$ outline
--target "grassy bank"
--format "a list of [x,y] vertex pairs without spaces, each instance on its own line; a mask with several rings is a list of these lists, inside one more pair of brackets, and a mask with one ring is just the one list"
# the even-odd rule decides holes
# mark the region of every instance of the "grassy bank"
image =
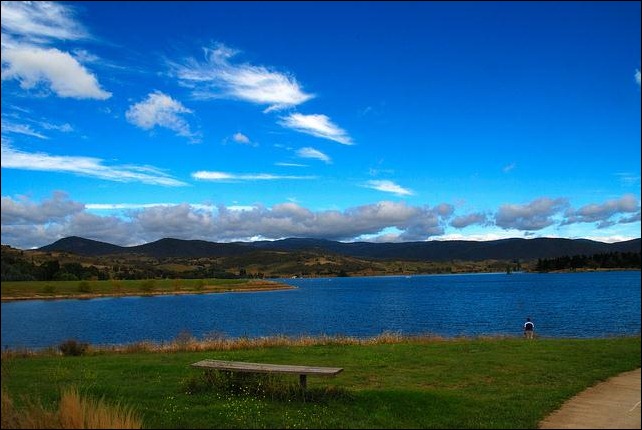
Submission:
[[[2,385],[18,408],[26,401],[36,399],[51,408],[57,406],[62,390],[76,386],[84,396],[130,407],[141,417],[145,428],[536,428],[539,421],[573,395],[601,380],[640,366],[640,338],[566,339],[477,338],[473,339],[403,338],[385,336],[370,340],[321,338],[298,342],[281,338],[260,343],[244,340],[221,343],[217,349],[201,350],[189,342],[177,345],[173,352],[156,352],[133,348],[123,349],[134,352],[97,351],[78,357],[48,355],[18,356],[5,353],[2,360]],[[202,372],[188,365],[205,358],[243,361],[342,367],[344,372],[332,379],[309,377],[307,395],[287,387],[296,386],[296,376],[285,376],[274,384],[284,387],[280,395],[255,390],[259,380],[237,389],[206,385]]]
[[88,298],[110,296],[145,295],[178,294],[211,293],[235,291],[266,291],[280,289],[288,289],[293,287],[267,280],[243,279],[148,279],[144,280],[115,280],[75,281],[33,281],[1,282],[1,301],[33,299],[47,299]]

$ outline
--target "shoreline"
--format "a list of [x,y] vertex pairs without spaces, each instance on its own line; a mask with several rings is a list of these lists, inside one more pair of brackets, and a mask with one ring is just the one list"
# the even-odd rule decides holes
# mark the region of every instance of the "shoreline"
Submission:
[[[0,297],[0,302],[7,302],[33,300],[86,300],[98,298],[143,297],[192,294],[240,293],[247,292],[264,292],[297,289],[298,287],[271,280],[253,280],[242,286],[219,287],[214,285],[204,286],[202,290],[189,290],[134,292],[94,293],[77,293],[50,295],[36,295]],[[542,272],[526,270],[511,272],[510,275],[517,274],[560,274],[631,271],[641,271],[637,268],[596,268],[594,269],[559,270]],[[494,274],[504,274],[504,271],[490,272],[476,272],[427,273],[366,275],[358,275],[348,276],[353,278],[364,277],[401,277],[435,275],[471,275]],[[339,277],[315,276],[304,276],[296,279],[316,279],[323,278],[334,279]]]
[[178,295],[193,295],[208,294],[231,293],[258,292],[266,292],[286,290],[297,289],[297,287],[284,284],[275,283],[274,285],[264,286],[252,286],[236,288],[232,287],[217,288],[208,290],[206,285],[202,291],[193,290],[185,291],[169,291],[147,292],[104,293],[87,293],[47,296],[25,296],[1,297],[0,302],[7,302],[33,300],[87,300],[99,298],[143,297]]

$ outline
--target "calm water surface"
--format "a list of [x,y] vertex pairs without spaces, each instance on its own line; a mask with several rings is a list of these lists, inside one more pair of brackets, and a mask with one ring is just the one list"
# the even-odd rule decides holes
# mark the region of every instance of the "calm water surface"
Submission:
[[256,337],[274,335],[347,335],[365,337],[391,331],[407,334],[432,334],[444,336],[520,335],[525,317],[532,316],[538,335],[548,337],[598,337],[640,334],[640,271],[549,274],[486,274],[304,279],[285,279],[280,281],[299,287],[294,290],[250,293],[235,293],[45,301],[39,300],[1,303],[1,324],[2,346],[7,348],[52,346],[71,338],[95,344],[121,344],[144,340],[167,341],[186,331],[199,338],[213,332],[230,337]]

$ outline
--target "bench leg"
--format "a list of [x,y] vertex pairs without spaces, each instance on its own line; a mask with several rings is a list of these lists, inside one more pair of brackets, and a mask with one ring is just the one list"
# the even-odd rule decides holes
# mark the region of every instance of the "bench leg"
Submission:
[[299,378],[300,386],[302,389],[306,389],[307,385],[307,375],[303,374],[300,374]]

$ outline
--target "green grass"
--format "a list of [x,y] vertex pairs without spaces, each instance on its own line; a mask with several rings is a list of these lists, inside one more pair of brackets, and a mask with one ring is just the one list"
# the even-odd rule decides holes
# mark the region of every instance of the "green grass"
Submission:
[[[145,428],[536,428],[539,421],[569,398],[586,388],[613,375],[640,367],[640,336],[602,339],[540,339],[528,342],[520,338],[435,339],[427,338],[407,338],[394,343],[348,344],[328,341],[306,346],[283,346],[190,352],[144,352],[132,353],[96,352],[91,355],[76,357],[42,355],[19,357],[4,353],[2,361],[2,385],[18,405],[27,399],[36,399],[52,407],[56,405],[61,389],[77,385],[85,395],[129,406],[142,416]],[[280,395],[253,390],[251,386],[233,390],[220,385],[205,386],[201,371],[188,365],[205,358],[259,362],[343,367],[345,371],[334,378],[308,377],[309,396],[284,388]],[[289,388],[298,381],[296,375],[284,375],[277,383]]]
[[158,294],[196,293],[235,291],[239,291],[251,289],[271,289],[285,287],[273,281],[261,280],[233,279],[146,279],[139,280],[49,281],[31,281],[1,282],[1,296],[3,300],[19,298],[61,298],[103,296]]

